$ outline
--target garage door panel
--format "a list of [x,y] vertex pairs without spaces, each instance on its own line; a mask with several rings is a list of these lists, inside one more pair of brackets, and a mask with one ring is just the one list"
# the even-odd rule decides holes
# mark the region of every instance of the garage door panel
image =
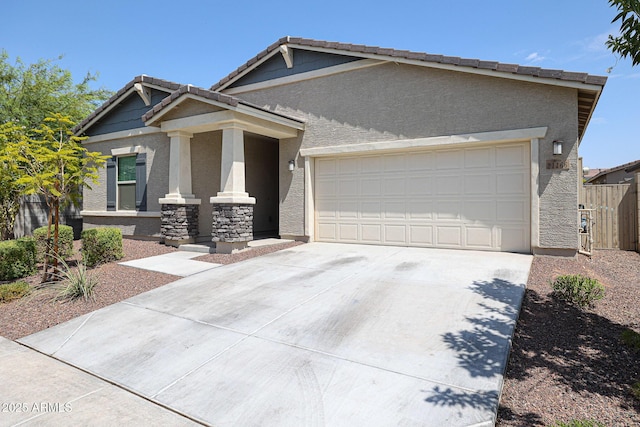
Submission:
[[495,193],[495,186],[494,184],[495,180],[493,174],[487,173],[482,174],[473,174],[465,175],[464,180],[464,195],[491,195]]
[[382,231],[382,226],[379,224],[361,224],[361,231],[362,241],[368,243],[378,243],[383,240]]
[[316,159],[315,180],[316,232],[317,240],[328,241],[413,246],[530,252],[530,167],[528,142],[503,145],[457,148],[440,148],[424,151]]
[[447,150],[445,151],[440,151],[436,152],[436,169],[440,170],[451,169],[455,169],[457,170],[462,169],[463,165],[464,157],[464,152],[461,150]]
[[438,176],[436,179],[436,194],[441,195],[454,195],[459,196],[462,191],[463,187],[462,182],[462,177],[459,175],[446,175],[442,176]]
[[460,226],[436,226],[436,245],[444,247],[451,247],[458,248],[462,247],[462,231]]
[[407,216],[406,202],[404,200],[400,201],[396,201],[384,202],[384,218],[391,220],[405,220]]
[[382,219],[382,201],[363,201],[359,203],[360,209],[359,208],[360,217],[364,219]]
[[496,203],[492,200],[477,200],[475,201],[465,201],[464,203],[463,216],[466,221],[477,222],[485,222],[492,223],[496,217]]
[[384,243],[401,244],[405,244],[407,240],[406,237],[406,225],[394,225],[384,224]]
[[526,190],[526,185],[525,178],[521,172],[512,172],[508,173],[496,173],[496,193],[499,195],[522,195]]
[[465,226],[465,234],[466,246],[470,248],[479,249],[490,249],[494,246],[493,239],[493,231],[492,227],[480,226]]
[[492,166],[492,152],[491,148],[479,148],[475,149],[468,149],[464,151],[464,166],[466,169],[481,168],[487,168]]
[[496,167],[522,167],[526,166],[525,159],[528,157],[524,145],[517,145],[511,146],[496,147]]
[[433,238],[434,228],[432,225],[409,225],[409,239],[408,243],[413,245],[422,246],[432,246],[434,242]]
[[338,226],[338,239],[345,241],[358,242],[358,225],[353,223],[339,223]]

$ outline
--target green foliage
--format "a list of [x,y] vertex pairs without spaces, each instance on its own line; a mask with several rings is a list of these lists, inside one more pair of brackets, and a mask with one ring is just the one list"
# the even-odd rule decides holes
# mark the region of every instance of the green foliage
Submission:
[[[3,158],[0,162],[0,240],[7,240],[13,238],[13,230],[16,217],[19,211],[21,195],[24,189],[23,186],[16,183],[20,175],[19,170],[15,161]],[[0,153],[6,152],[8,145],[24,137],[24,132],[20,127],[12,123],[0,123]]]
[[552,423],[552,427],[605,427],[605,424],[592,420],[571,420],[567,422],[556,421],[553,425]]
[[609,0],[609,4],[617,9],[618,13],[611,23],[620,22],[620,35],[616,37],[609,35],[606,45],[613,53],[617,53],[624,58],[630,57],[633,66],[640,64],[640,0]]
[[595,301],[602,299],[605,294],[605,288],[595,279],[588,278],[581,275],[564,275],[557,278],[552,284],[555,293],[558,297],[582,308],[594,305]]
[[640,334],[630,329],[626,329],[621,333],[621,338],[624,344],[636,350],[640,350]]
[[28,276],[36,272],[36,253],[37,255],[35,240],[29,237],[19,239],[0,242],[0,280],[11,280]]
[[[63,259],[67,259],[73,256],[73,229],[71,226],[63,225],[59,225],[59,241],[58,256]],[[33,236],[36,241],[38,261],[42,262],[47,251],[47,237],[48,227],[44,226],[38,228],[33,231]],[[51,232],[51,250],[53,250],[53,229]]]
[[638,400],[640,400],[640,382],[635,382],[631,387],[631,391],[634,397]]
[[30,287],[28,283],[24,281],[18,281],[12,283],[4,284],[0,285],[0,303],[4,303],[9,302],[13,300],[19,299],[26,295],[30,293]]
[[42,59],[35,63],[27,65],[17,58],[14,64],[10,64],[8,52],[2,50],[0,54],[0,103],[3,107],[0,111],[0,123],[13,122],[28,129],[35,128],[49,115],[56,112],[69,116],[73,122],[78,123],[111,96],[111,92],[103,88],[95,90],[90,87],[90,83],[97,81],[97,75],[87,74],[80,83],[76,84],[70,71],[61,68],[57,63],[62,57],[55,59]]
[[62,268],[56,275],[53,290],[55,294],[54,300],[73,300],[81,298],[85,300],[95,300],[95,296],[94,291],[97,284],[97,279],[88,272],[85,263],[79,263],[75,269],[71,267],[62,259],[58,259]]
[[82,241],[82,255],[84,263],[90,267],[120,259],[124,256],[122,242],[122,234],[120,229],[116,228],[91,228],[83,231],[81,235]]

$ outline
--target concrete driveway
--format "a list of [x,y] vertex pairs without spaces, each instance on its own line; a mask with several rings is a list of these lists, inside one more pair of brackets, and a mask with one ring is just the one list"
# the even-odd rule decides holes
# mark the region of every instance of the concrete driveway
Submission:
[[25,338],[19,341],[203,423],[219,426],[275,426],[434,425],[462,426],[493,425],[512,334],[532,259],[530,255],[337,244],[311,243],[235,264],[204,271]]

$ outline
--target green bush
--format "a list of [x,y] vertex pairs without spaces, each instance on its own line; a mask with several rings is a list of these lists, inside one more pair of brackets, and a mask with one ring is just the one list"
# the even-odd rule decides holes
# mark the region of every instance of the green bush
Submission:
[[636,382],[631,386],[631,390],[634,397],[638,400],[640,400],[640,382]]
[[0,303],[5,303],[17,299],[19,299],[26,295],[30,293],[30,287],[28,283],[24,281],[17,281],[17,282],[5,284],[0,285]]
[[636,350],[640,350],[640,334],[630,329],[625,329],[621,335],[622,341],[628,346]]
[[85,264],[90,267],[120,259],[124,256],[122,244],[122,234],[120,229],[116,228],[91,228],[83,231],[81,235],[82,241],[82,257]]
[[605,425],[599,422],[591,420],[572,420],[568,422],[557,422],[552,425],[552,427],[605,427]]
[[581,275],[565,275],[557,278],[552,284],[555,293],[558,297],[582,308],[594,305],[595,301],[602,299],[605,294],[605,287],[595,279],[588,278]]
[[36,247],[35,240],[30,237],[26,237],[15,240],[0,241],[0,280],[12,280],[28,276],[35,273],[37,268],[36,259]]
[[[58,232],[58,256],[63,259],[67,259],[73,256],[73,228],[66,225],[59,225]],[[43,262],[47,247],[47,226],[37,228],[33,232],[33,237],[35,238],[37,247],[38,262]],[[52,225],[51,236],[51,245],[53,245],[53,238],[54,230]]]

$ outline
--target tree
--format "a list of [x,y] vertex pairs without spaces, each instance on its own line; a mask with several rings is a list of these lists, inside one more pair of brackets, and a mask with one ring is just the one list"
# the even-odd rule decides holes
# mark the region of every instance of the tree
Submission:
[[[47,241],[52,243],[51,251],[47,251],[42,282],[52,281],[57,275],[58,253],[58,232],[60,207],[74,200],[78,196],[81,185],[90,188],[89,182],[97,183],[98,177],[98,169],[104,165],[107,157],[95,152],[90,152],[79,143],[85,138],[75,136],[72,131],[75,123],[67,116],[58,113],[44,119],[42,123],[31,132],[16,132],[14,140],[6,145],[6,149],[1,160],[20,173],[16,184],[22,187],[22,194],[40,194],[44,196],[49,211]],[[53,273],[49,274],[49,260],[53,259]]]
[[[74,83],[71,73],[57,65],[55,60],[40,60],[34,64],[26,65],[17,57],[14,65],[10,64],[7,52],[3,50],[0,54],[0,153],[6,152],[6,146],[16,139],[33,137],[33,130],[38,129],[45,118],[59,112],[74,123],[78,123],[93,111],[112,94],[105,89],[91,89],[90,84],[97,79],[97,75],[87,74],[79,84]],[[16,179],[17,170],[3,163],[0,167],[0,239],[5,240],[13,237],[13,227],[18,210],[22,190]]]
[[610,5],[616,7],[618,13],[612,21],[612,24],[620,20],[620,36],[614,37],[610,35],[606,44],[611,51],[618,54],[623,58],[629,57],[632,61],[633,66],[640,64],[640,0],[609,0]]

